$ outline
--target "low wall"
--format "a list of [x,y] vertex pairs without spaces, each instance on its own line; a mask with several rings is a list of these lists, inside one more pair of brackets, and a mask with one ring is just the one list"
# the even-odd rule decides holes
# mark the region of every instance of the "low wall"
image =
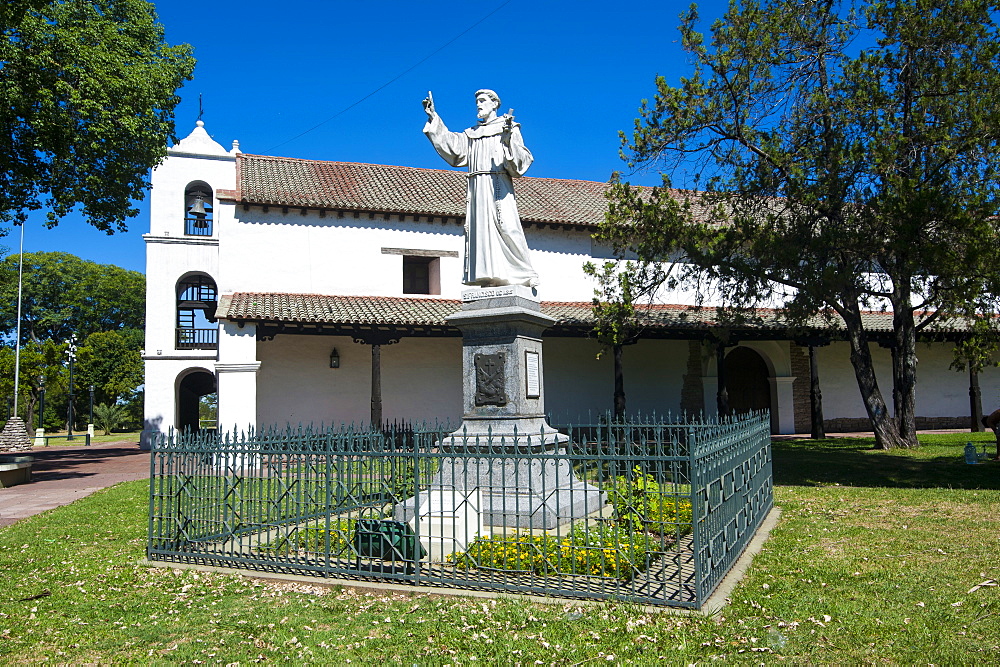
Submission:
[[30,482],[31,478],[32,457],[26,456],[0,455],[0,488],[6,488],[17,485]]

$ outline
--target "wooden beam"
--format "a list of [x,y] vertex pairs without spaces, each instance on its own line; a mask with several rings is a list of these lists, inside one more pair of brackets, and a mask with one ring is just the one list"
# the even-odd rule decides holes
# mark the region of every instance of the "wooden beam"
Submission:
[[372,360],[371,361],[371,404],[370,423],[373,428],[381,428],[382,424],[382,402],[381,379],[381,360],[380,351],[381,345],[374,343],[371,347]]

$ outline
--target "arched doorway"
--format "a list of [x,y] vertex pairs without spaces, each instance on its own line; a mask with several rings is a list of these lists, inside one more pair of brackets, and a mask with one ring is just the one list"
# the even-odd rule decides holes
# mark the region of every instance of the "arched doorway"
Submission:
[[739,346],[732,350],[725,358],[726,378],[726,387],[730,410],[734,413],[771,409],[771,393],[768,367],[761,355],[751,348]]
[[200,427],[200,410],[203,397],[211,396],[217,392],[217,386],[215,374],[202,370],[195,370],[183,376],[178,384],[177,391],[177,429],[183,432],[197,431]]

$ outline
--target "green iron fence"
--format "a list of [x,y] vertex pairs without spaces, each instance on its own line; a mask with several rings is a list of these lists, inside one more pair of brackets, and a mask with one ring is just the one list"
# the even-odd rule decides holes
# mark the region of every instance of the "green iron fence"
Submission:
[[654,605],[701,607],[734,563],[772,506],[771,456],[768,414],[757,412],[733,420],[660,423],[654,419],[566,426],[555,434],[488,434],[475,437],[442,426],[375,430],[360,428],[273,430],[238,436],[204,433],[162,436],[152,446],[148,556],[151,560],[196,563],[354,579],[393,580],[406,584],[529,593],[575,598],[620,599]]

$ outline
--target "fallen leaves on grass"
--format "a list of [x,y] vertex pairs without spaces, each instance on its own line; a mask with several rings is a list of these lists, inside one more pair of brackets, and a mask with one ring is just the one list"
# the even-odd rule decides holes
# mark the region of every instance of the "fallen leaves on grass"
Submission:
[[969,595],[984,587],[993,587],[998,586],[997,580],[993,579],[988,579],[972,587],[968,592]]

